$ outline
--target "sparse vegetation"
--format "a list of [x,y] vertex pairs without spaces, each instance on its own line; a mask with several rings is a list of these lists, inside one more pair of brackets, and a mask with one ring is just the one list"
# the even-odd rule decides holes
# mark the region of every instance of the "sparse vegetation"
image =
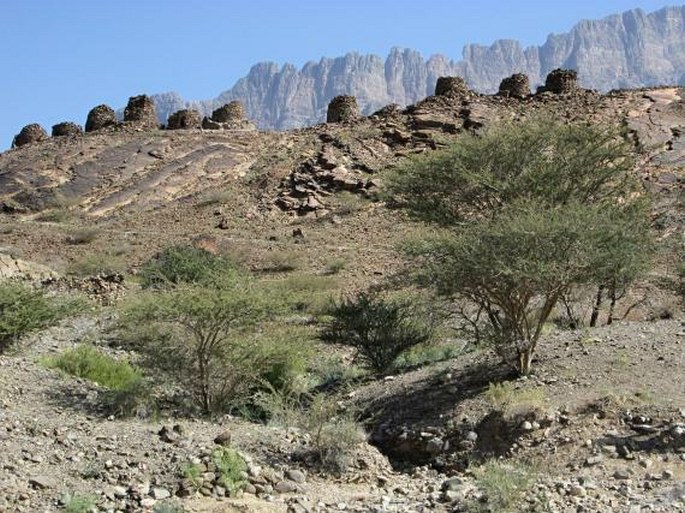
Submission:
[[475,473],[478,485],[484,494],[483,501],[470,501],[469,512],[496,513],[507,513],[521,511],[520,504],[534,479],[534,474],[527,468],[520,465],[492,460],[477,468]]
[[289,249],[276,249],[267,253],[262,264],[262,270],[266,272],[270,272],[274,273],[279,272],[291,272],[301,268],[303,264],[301,256],[293,250]]
[[141,286],[145,288],[171,288],[183,284],[202,284],[209,285],[224,279],[229,279],[238,272],[238,266],[227,258],[193,246],[173,246],[166,249],[145,264],[140,272]]
[[67,235],[66,240],[67,243],[75,245],[89,244],[95,240],[99,234],[99,230],[95,228],[84,228],[73,230]]
[[47,327],[73,311],[73,304],[61,303],[54,299],[46,296],[42,291],[34,289],[26,285],[12,282],[0,283],[0,354],[5,351],[22,337],[30,333]]
[[211,456],[214,463],[220,476],[220,483],[227,491],[230,496],[235,496],[238,491],[242,489],[246,482],[244,474],[247,470],[247,465],[245,461],[235,449],[228,447],[223,447],[213,451]]
[[532,412],[538,414],[544,411],[546,404],[546,398],[544,390],[538,387],[532,388],[523,388],[519,389],[515,388],[511,382],[502,382],[500,383],[490,383],[485,393],[485,397],[495,410],[500,412],[504,415],[509,417],[524,416]]
[[71,376],[86,379],[108,389],[109,393],[104,396],[104,404],[108,409],[121,415],[130,415],[136,413],[139,408],[149,402],[149,389],[141,372],[130,365],[127,361],[119,360],[105,354],[89,344],[81,344],[56,356],[45,358],[42,363],[47,367],[57,369]]
[[386,299],[373,293],[362,292],[353,297],[344,298],[339,302],[332,304],[328,312],[331,318],[320,332],[320,338],[326,342],[351,346],[357,350],[358,359],[367,367],[378,373],[387,372],[400,354],[419,344],[423,344],[430,340],[432,335],[432,327],[418,320],[408,301]]
[[94,497],[90,495],[66,495],[63,499],[65,513],[90,513],[94,508],[96,503]]
[[66,270],[67,274],[80,277],[91,276],[101,274],[123,273],[126,268],[125,260],[119,256],[104,254],[91,254],[79,258],[75,260],[68,265]]

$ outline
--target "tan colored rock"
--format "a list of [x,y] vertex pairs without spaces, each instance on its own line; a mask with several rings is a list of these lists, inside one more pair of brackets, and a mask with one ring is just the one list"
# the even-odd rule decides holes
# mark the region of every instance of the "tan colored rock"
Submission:
[[335,97],[329,102],[327,112],[327,123],[339,123],[353,120],[360,117],[360,113],[356,98],[355,96],[347,95],[340,95]]
[[220,107],[212,112],[211,120],[220,123],[237,123],[246,119],[245,109],[242,103],[238,101],[233,101]]
[[124,122],[132,123],[141,128],[145,128],[154,129],[159,127],[159,123],[154,103],[152,99],[146,95],[141,95],[130,97],[127,105],[124,111]]
[[502,80],[499,86],[499,95],[504,96],[518,98],[524,98],[530,95],[530,81],[527,75],[520,73],[516,73]]
[[70,136],[83,134],[83,130],[81,126],[75,123],[71,122],[62,122],[52,126],[52,137]]
[[89,112],[85,126],[85,131],[90,132],[100,130],[106,127],[116,125],[117,121],[115,111],[107,105],[102,104],[95,107]]
[[459,96],[467,94],[469,90],[463,78],[456,76],[448,76],[444,77],[439,77],[437,80],[435,90],[435,96]]
[[201,114],[196,110],[190,109],[184,109],[176,112],[169,116],[167,123],[167,129],[171,130],[182,129],[189,129],[200,128],[202,121]]
[[25,126],[14,138],[12,144],[12,148],[18,147],[42,141],[48,138],[46,131],[37,123],[33,123]]
[[557,68],[547,75],[545,84],[544,91],[551,92],[557,94],[571,93],[578,90],[579,88],[577,81],[577,72],[573,70]]
[[54,271],[43,265],[15,258],[7,254],[0,253],[0,279],[17,278],[33,280],[42,280],[58,276]]

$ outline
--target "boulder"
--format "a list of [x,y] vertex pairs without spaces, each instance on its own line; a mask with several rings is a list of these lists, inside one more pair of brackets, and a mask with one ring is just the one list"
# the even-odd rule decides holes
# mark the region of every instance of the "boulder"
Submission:
[[549,73],[546,78],[546,80],[543,90],[549,92],[559,94],[570,93],[578,90],[579,88],[577,81],[577,72],[573,70],[557,68]]
[[439,77],[437,80],[435,90],[435,96],[462,96],[469,92],[469,90],[463,78],[456,76],[448,76],[444,77]]
[[116,125],[117,121],[115,111],[109,106],[103,104],[95,107],[88,113],[87,119],[85,127],[85,131],[88,132],[100,130],[106,127]]
[[328,105],[327,114],[327,123],[338,123],[353,120],[360,117],[360,113],[356,98],[355,96],[347,95],[340,95],[333,98]]
[[130,123],[134,124],[139,127],[144,128],[154,129],[159,127],[159,123],[154,102],[151,98],[146,95],[140,95],[138,96],[130,97],[127,105],[124,111],[124,121]]
[[246,119],[245,109],[241,102],[237,101],[233,101],[220,107],[212,112],[211,120],[220,123],[238,123]]
[[37,123],[34,123],[24,126],[19,133],[14,138],[12,142],[12,147],[14,148],[42,141],[48,138],[46,131]]
[[52,137],[54,137],[80,135],[83,131],[82,127],[76,123],[70,122],[63,122],[53,125],[52,130]]
[[202,121],[201,114],[196,110],[190,109],[182,109],[170,115],[167,121],[167,129],[171,130],[182,129],[189,129],[200,128]]
[[529,78],[527,75],[520,73],[516,73],[502,80],[499,86],[499,95],[504,96],[518,98],[526,98],[530,93],[530,83]]

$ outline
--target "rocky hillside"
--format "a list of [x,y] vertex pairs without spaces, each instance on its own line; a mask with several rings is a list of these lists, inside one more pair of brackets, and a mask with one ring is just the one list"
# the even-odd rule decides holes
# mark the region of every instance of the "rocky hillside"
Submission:
[[315,124],[324,120],[327,103],[336,95],[353,94],[357,97],[363,112],[368,114],[389,103],[408,105],[431,94],[437,77],[447,75],[461,75],[474,90],[487,93],[496,91],[502,77],[518,72],[528,73],[534,86],[540,84],[551,70],[560,67],[578,69],[581,85],[606,92],[611,89],[661,85],[685,84],[685,6],[665,8],[649,14],[639,9],[592,21],[581,21],[567,34],[551,35],[543,45],[524,48],[517,41],[501,40],[490,46],[468,45],[464,48],[462,61],[455,62],[441,55],[435,55],[425,60],[418,51],[394,48],[384,61],[380,56],[352,53],[336,58],[326,58],[305,64],[300,70],[290,64],[258,63],[230,89],[220,94],[216,99],[199,102],[186,102],[177,93],[158,94],[155,99],[161,122],[165,122],[168,115],[188,105],[208,115],[213,108],[232,100],[241,100],[245,105],[249,116],[260,128],[281,130]]

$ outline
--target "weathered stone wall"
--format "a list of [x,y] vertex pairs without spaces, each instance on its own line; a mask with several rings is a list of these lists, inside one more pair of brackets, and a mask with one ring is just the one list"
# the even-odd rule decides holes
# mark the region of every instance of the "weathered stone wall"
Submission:
[[77,135],[82,134],[83,130],[81,126],[75,123],[71,122],[62,122],[52,126],[52,136],[55,137]]
[[557,68],[547,75],[544,90],[552,93],[559,94],[568,93],[576,91],[579,89],[577,78],[577,72],[573,70]]
[[116,125],[117,121],[115,111],[109,106],[103,104],[95,107],[88,113],[85,129],[86,132],[96,131],[104,128],[108,126]]
[[439,77],[436,82],[435,93],[436,96],[456,96],[468,94],[469,90],[463,78],[456,76],[448,76],[444,77]]
[[212,112],[211,120],[220,123],[235,123],[240,122],[246,119],[245,109],[242,103],[238,101],[233,101],[220,107]]
[[169,116],[167,123],[167,129],[171,130],[180,129],[187,129],[200,128],[202,120],[201,114],[196,110],[188,109],[184,109],[176,112]]
[[146,95],[141,95],[130,97],[127,105],[124,111],[124,121],[135,124],[137,127],[154,129],[159,127],[159,122],[157,117],[156,110],[153,100]]
[[360,117],[360,111],[355,96],[345,95],[341,95],[333,98],[328,105],[327,114],[327,123],[338,123],[353,120]]
[[499,95],[518,98],[524,98],[531,93],[530,86],[530,81],[528,76],[521,73],[517,73],[503,79],[499,86]]
[[39,142],[48,138],[46,131],[37,123],[33,123],[25,126],[14,138],[12,144],[12,148],[18,147],[37,142]]

